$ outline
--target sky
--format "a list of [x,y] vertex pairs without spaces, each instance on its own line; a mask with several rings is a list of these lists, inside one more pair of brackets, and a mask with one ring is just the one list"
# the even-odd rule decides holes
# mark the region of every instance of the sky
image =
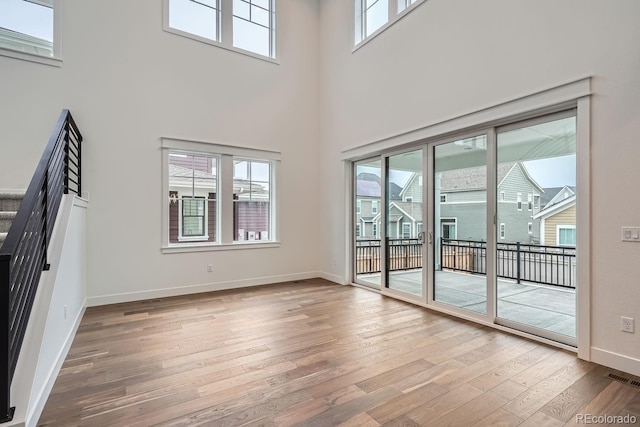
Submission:
[[52,42],[53,40],[53,9],[22,0],[0,0],[0,27],[36,37]]

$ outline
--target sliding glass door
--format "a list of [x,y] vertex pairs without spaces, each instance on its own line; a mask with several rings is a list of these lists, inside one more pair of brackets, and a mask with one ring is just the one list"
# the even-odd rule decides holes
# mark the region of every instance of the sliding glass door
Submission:
[[577,242],[576,133],[576,112],[572,110],[506,126],[494,127],[457,137],[430,141],[354,163],[354,278],[357,283],[379,289],[385,294],[437,307],[445,311],[502,325],[571,345],[576,344],[576,246]]
[[381,284],[382,252],[381,242],[382,230],[382,180],[381,159],[377,158],[354,163],[354,195],[352,216],[353,220],[354,271],[355,281],[362,285],[379,289]]
[[496,228],[497,322],[502,324],[567,343],[575,342],[576,328],[576,116],[572,112],[549,118],[536,120],[497,129],[497,213]]
[[434,231],[433,282],[433,299],[438,302],[479,313],[487,314],[486,252],[487,234],[486,230],[487,194],[487,135],[478,135],[471,137],[437,145],[432,148],[433,158],[433,220],[430,229]]
[[394,155],[387,157],[385,179],[386,191],[385,216],[386,220],[385,229],[386,244],[385,249],[386,257],[386,287],[394,291],[413,296],[421,297],[424,295],[423,278],[424,208],[424,172],[423,149],[419,149]]

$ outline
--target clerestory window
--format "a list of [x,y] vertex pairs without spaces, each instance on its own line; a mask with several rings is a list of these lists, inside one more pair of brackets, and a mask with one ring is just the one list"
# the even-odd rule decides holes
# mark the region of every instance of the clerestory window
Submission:
[[54,0],[0,0],[0,55],[53,65],[59,65],[58,42],[54,38]]
[[259,57],[276,58],[275,39],[275,0],[165,0],[164,30],[169,32],[227,49],[249,54]]

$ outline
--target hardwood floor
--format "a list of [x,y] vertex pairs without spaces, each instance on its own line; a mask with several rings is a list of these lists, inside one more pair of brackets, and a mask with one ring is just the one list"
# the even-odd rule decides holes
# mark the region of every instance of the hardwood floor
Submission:
[[605,377],[608,372],[622,373],[577,359],[574,354],[398,301],[359,288],[335,285],[319,278],[275,285],[99,307],[88,309],[40,419],[41,426],[175,426],[198,425],[221,426],[472,426],[556,426],[577,424],[576,414],[634,415],[640,420],[640,389]]

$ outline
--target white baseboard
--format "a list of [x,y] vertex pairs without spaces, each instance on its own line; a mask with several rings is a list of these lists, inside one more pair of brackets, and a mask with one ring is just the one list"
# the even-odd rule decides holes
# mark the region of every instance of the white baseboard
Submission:
[[633,375],[640,376],[640,359],[634,358],[598,348],[592,346],[591,351],[591,361],[596,363],[622,371]]
[[83,307],[79,312],[75,319],[72,327],[69,332],[64,344],[56,358],[56,361],[47,376],[47,380],[35,401],[30,406],[25,423],[26,427],[36,426],[38,422],[49,396],[62,366],[69,351],[81,322],[87,306],[87,299],[84,300]]
[[89,297],[87,300],[87,306],[89,307],[120,303],[176,296],[199,293],[240,288],[272,284],[276,283],[322,277],[321,273],[317,272],[305,272],[301,273],[238,280],[196,285],[144,291],[140,291]]
[[317,276],[329,281],[333,282],[337,284],[344,285],[346,284],[343,278],[340,276],[324,272],[319,272]]

